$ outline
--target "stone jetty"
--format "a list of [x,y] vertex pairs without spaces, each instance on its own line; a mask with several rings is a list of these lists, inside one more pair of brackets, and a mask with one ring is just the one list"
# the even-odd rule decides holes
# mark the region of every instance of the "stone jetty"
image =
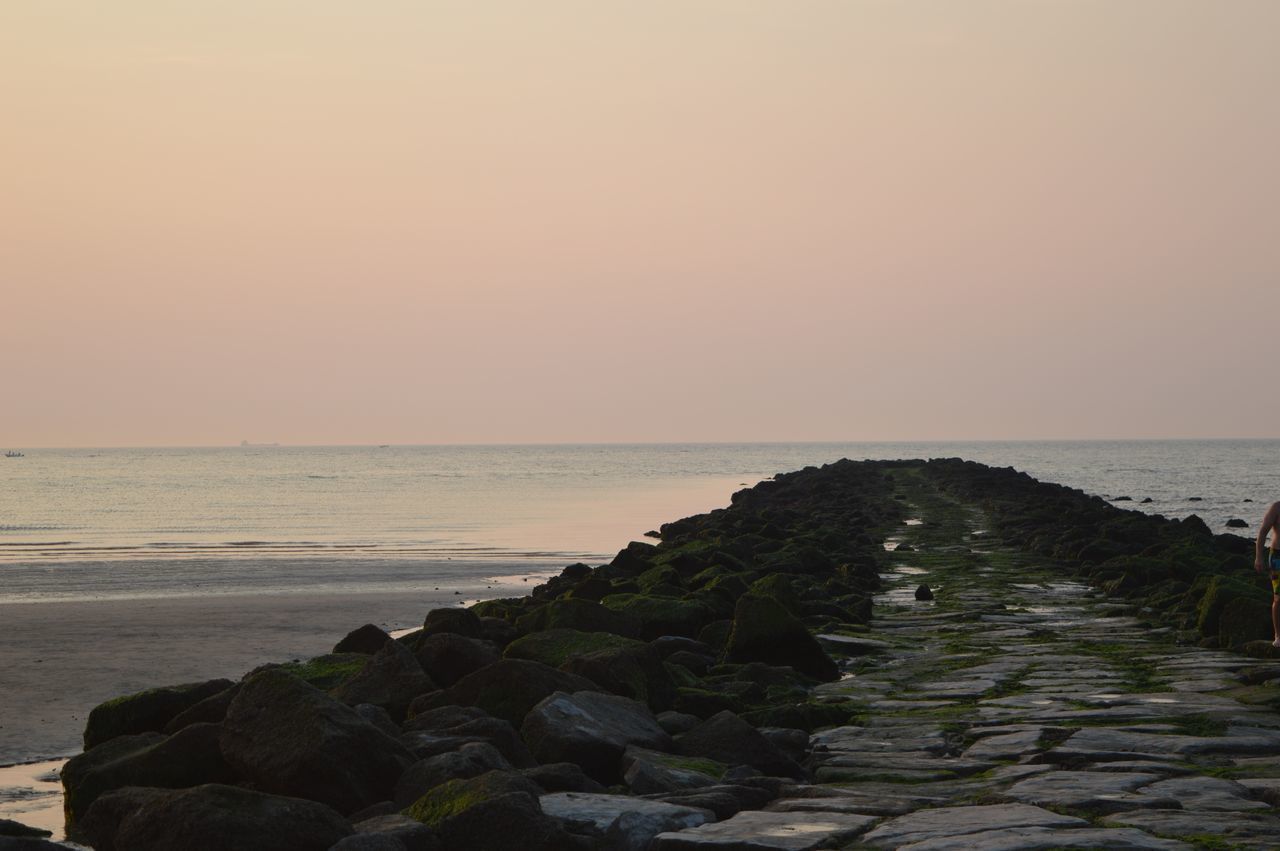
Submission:
[[[264,851],[488,851],[492,849],[595,849],[599,851],[798,851],[802,849],[1215,849],[1280,847],[1280,661],[1271,660],[1268,587],[1252,575],[1251,541],[1210,531],[1202,522],[1154,517],[1009,470],[952,460],[842,463],[785,474],[734,495],[730,508],[664,525],[657,544],[631,544],[605,566],[572,565],[527,597],[426,612],[423,629],[394,640],[370,625],[351,631],[327,657],[257,669],[240,680],[188,684],[122,697],[94,709],[85,732],[86,751],[63,769],[69,835],[99,851],[164,849]],[[0,849],[55,847],[41,839],[0,837]]]

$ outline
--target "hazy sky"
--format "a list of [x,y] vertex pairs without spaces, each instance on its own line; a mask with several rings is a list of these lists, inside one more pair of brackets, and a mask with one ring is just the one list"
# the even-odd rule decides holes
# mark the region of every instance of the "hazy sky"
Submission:
[[49,445],[554,441],[1280,436],[1280,3],[1273,0],[635,0],[461,2],[313,0],[3,0],[0,12],[0,448]]

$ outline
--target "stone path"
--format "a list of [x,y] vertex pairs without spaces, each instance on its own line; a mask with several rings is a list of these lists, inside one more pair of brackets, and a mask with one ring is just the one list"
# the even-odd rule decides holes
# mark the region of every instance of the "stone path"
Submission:
[[[1116,604],[1047,563],[1020,556],[983,531],[982,514],[938,495],[917,473],[899,472],[899,492],[919,515],[885,543],[891,554],[871,629],[864,635],[823,637],[832,653],[843,653],[844,680],[819,687],[816,700],[856,700],[867,706],[857,725],[818,732],[811,737],[813,785],[794,787],[766,810],[662,836],[654,846],[662,851],[677,849],[1057,849],[1280,848],[1280,715],[1267,705],[1280,685],[1280,665],[1176,644],[1171,630],[1143,625],[1129,606]],[[917,602],[915,592],[920,583],[929,584],[936,599]]]

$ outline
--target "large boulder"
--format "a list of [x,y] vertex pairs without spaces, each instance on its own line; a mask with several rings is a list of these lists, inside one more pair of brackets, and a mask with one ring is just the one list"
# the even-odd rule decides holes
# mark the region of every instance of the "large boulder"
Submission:
[[421,637],[414,647],[414,652],[424,671],[441,687],[451,686],[463,677],[499,660],[500,656],[494,644],[488,641],[468,637],[454,633],[442,632]]
[[513,765],[519,767],[530,767],[537,764],[514,726],[508,721],[491,716],[478,707],[450,705],[422,712],[406,723],[403,739],[421,759],[456,749],[467,743],[480,742],[491,744]]
[[730,765],[748,765],[768,775],[801,779],[806,779],[805,771],[755,728],[730,711],[721,711],[678,738],[676,747],[680,753],[688,756],[703,757]]
[[411,766],[402,774],[395,787],[394,800],[398,808],[407,807],[431,789],[450,780],[471,778],[495,770],[510,771],[513,767],[503,755],[489,743],[474,742],[462,746],[457,750],[435,755],[419,761]]
[[390,797],[397,778],[415,760],[406,747],[342,703],[281,670],[273,669],[258,673],[246,681],[227,712],[221,738],[221,749],[228,762],[263,791],[320,801],[348,814]]
[[164,732],[171,734],[187,726],[197,723],[221,723],[230,704],[239,690],[240,684],[236,684],[198,702],[174,716],[164,727]]
[[586,678],[562,672],[537,662],[514,659],[505,659],[465,676],[452,686],[439,692],[425,700],[421,711],[450,705],[479,707],[489,714],[519,726],[530,709],[543,699],[557,691],[572,692],[598,690],[598,686]]
[[535,661],[557,668],[574,658],[601,651],[629,647],[644,647],[644,643],[607,632],[586,632],[575,629],[556,628],[528,634],[514,641],[505,648],[503,657]]
[[711,759],[666,753],[629,745],[625,750],[622,759],[622,765],[625,771],[623,780],[632,793],[638,795],[664,794],[719,785],[729,766]]
[[84,819],[82,835],[97,851],[271,851],[325,851],[353,831],[351,825],[330,807],[311,801],[271,795],[236,787],[213,784],[177,791],[133,787],[108,793],[95,802]]
[[610,609],[592,600],[581,598],[563,598],[550,601],[516,620],[516,626],[522,634],[557,629],[572,629],[584,632],[603,632],[633,638],[639,634],[639,623],[629,616]]
[[484,638],[484,629],[478,614],[471,609],[459,608],[439,608],[429,611],[424,621],[422,632],[423,637],[441,633],[452,633],[472,638]]
[[603,847],[616,851],[646,851],[652,841],[659,833],[684,830],[715,820],[713,815],[705,810],[619,795],[561,792],[542,796],[540,803],[545,814],[571,822],[591,824],[595,835],[601,838]]
[[278,668],[319,689],[327,691],[340,685],[363,670],[369,659],[368,654],[358,653],[332,653],[301,661],[297,660],[280,665],[272,664],[261,666],[248,674],[246,679],[263,670]]
[[677,686],[670,673],[654,649],[646,644],[635,642],[631,645],[611,648],[571,658],[560,665],[561,670],[588,678],[605,691],[643,702],[656,712],[664,711],[671,707],[677,695]]
[[473,778],[449,781],[432,789],[403,812],[432,828],[440,837],[445,848],[472,851],[507,851],[516,847],[530,851],[559,851],[567,845],[566,838],[557,821],[542,813],[538,800],[543,791],[534,783],[516,773],[493,771]]
[[388,642],[394,640],[385,631],[373,624],[366,624],[348,633],[333,649],[333,653],[337,654],[346,653],[361,653],[371,655],[378,652]]
[[747,662],[756,661],[776,665],[788,665],[805,674],[824,681],[835,680],[839,674],[839,668],[804,625],[773,597],[753,592],[740,597],[736,605],[732,630],[725,654],[730,662]]
[[332,690],[331,695],[348,705],[369,704],[381,707],[389,713],[393,720],[402,721],[412,700],[419,695],[435,690],[436,686],[422,668],[413,652],[398,642],[388,640],[369,660],[359,673]]
[[398,843],[399,847],[405,851],[439,851],[440,844],[435,832],[420,822],[402,814],[396,813],[361,820],[354,825],[356,834],[343,840],[333,847],[332,851],[340,851],[344,848],[349,848],[346,844],[363,837],[366,844],[362,846],[351,844],[349,850],[364,849],[373,850],[372,839],[384,840],[384,847],[392,848],[391,842]]
[[91,749],[102,743],[118,736],[162,731],[171,719],[190,707],[232,686],[232,681],[224,679],[156,688],[106,701],[92,709],[88,717],[83,738],[85,751]]
[[210,783],[225,783],[235,780],[234,772],[223,758],[219,746],[221,725],[202,723],[189,725],[171,736],[153,733],[117,737],[68,761],[60,773],[65,792],[64,809],[69,822],[74,823],[82,818],[94,801],[106,792],[128,786],[140,786],[166,788],[184,788]]
[[621,616],[634,620],[639,626],[639,637],[648,641],[667,635],[697,637],[700,630],[714,618],[714,613],[700,601],[648,596],[641,594],[615,594],[603,598],[602,605]]
[[632,745],[659,750],[670,750],[673,745],[671,737],[658,725],[651,712],[643,704],[627,698],[595,692],[564,693],[558,692],[545,699],[528,713],[521,728],[521,734],[539,762],[575,762],[587,775],[604,784],[618,783],[622,775],[621,757],[627,746]]

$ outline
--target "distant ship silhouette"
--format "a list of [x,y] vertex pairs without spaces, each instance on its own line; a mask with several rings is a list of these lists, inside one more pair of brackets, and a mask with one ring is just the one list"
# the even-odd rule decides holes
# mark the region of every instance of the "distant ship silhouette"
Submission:
[[277,447],[281,444],[275,442],[269,443],[252,443],[246,440],[242,440],[240,444],[241,447]]

